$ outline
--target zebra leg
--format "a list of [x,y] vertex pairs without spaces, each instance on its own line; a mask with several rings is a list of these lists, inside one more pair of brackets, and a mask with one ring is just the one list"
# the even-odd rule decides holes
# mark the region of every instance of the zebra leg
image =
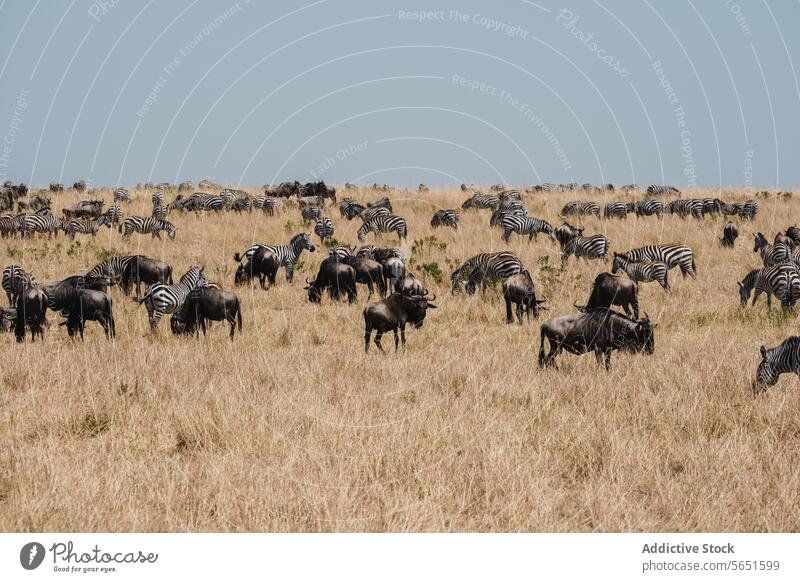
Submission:
[[294,266],[293,264],[291,265],[286,265],[286,278],[287,282],[291,283],[293,279],[293,274]]
[[151,332],[156,333],[158,325],[163,314],[161,311],[156,309],[149,318],[151,328]]

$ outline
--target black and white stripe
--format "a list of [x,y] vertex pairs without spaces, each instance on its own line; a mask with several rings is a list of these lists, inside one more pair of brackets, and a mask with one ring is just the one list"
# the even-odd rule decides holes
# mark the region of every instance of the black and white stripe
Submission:
[[655,215],[659,218],[661,218],[664,211],[664,205],[662,201],[658,200],[643,200],[635,202],[633,209],[637,217],[644,216],[650,216]]
[[475,292],[478,282],[485,291],[488,281],[496,282],[522,272],[524,268],[521,261],[517,255],[511,252],[502,251],[493,253],[482,253],[474,256],[466,261],[451,274],[451,291],[455,293],[460,289],[462,282],[467,281],[466,291],[471,294]]
[[494,195],[483,195],[477,192],[475,192],[472,197],[466,200],[462,205],[462,209],[467,209],[471,208],[480,209],[496,209],[500,203],[499,197]]
[[776,384],[780,375],[786,373],[792,373],[800,376],[800,337],[792,336],[785,340],[778,346],[774,348],[766,349],[762,344],[760,351],[762,359],[757,369],[756,376],[752,386],[753,392],[757,394]]
[[[284,199],[271,196],[264,196],[260,207],[264,213],[274,217],[275,212],[279,210],[284,211],[286,210],[286,203]],[[254,199],[255,204],[257,199]]]
[[301,214],[303,221],[309,221],[316,220],[322,216],[322,208],[318,206],[307,206],[301,209]]
[[511,200],[521,201],[521,193],[517,190],[506,190],[500,193],[498,196],[501,201],[513,201]]
[[577,200],[579,201],[572,201],[565,204],[560,213],[560,216],[565,217],[571,216],[594,215],[599,218],[600,214],[600,209],[598,204],[594,202],[586,202]]
[[102,216],[104,216],[108,224],[113,225],[118,225],[122,222],[123,213],[119,205],[114,204],[105,211]]
[[131,261],[137,257],[128,255],[130,256],[114,256],[101,262],[86,273],[85,278],[101,278],[106,277],[110,280],[112,284],[116,283],[123,274],[128,269]]
[[198,287],[205,287],[207,284],[202,267],[194,266],[174,285],[158,283],[150,285],[141,299],[133,299],[139,304],[144,303],[147,309],[151,330],[155,331],[161,318],[165,314],[176,312],[183,304],[191,291]]
[[761,256],[764,266],[769,266],[789,261],[792,255],[792,248],[788,245],[784,243],[778,243],[773,245],[769,243],[762,233],[754,234],[754,245],[753,252],[757,252]]
[[62,220],[48,212],[46,213],[31,215],[20,215],[17,227],[20,232],[23,236],[34,233],[46,233],[49,238],[58,234],[59,229],[63,228],[64,224]]
[[361,214],[365,210],[365,206],[353,200],[345,199],[340,204],[339,208],[341,216],[349,220],[351,220]]
[[3,270],[2,277],[2,289],[6,292],[9,302],[12,307],[16,306],[17,297],[22,290],[27,287],[36,285],[36,281],[32,274],[26,271],[18,265],[9,265]]
[[444,226],[448,226],[457,231],[460,217],[458,210],[447,210],[441,209],[436,211],[430,222],[431,227],[435,228]]
[[342,262],[345,258],[353,256],[353,250],[346,246],[338,245],[331,248],[329,252],[329,257],[333,259],[338,262]]
[[164,201],[164,197],[163,192],[159,191],[155,191],[152,195],[151,197],[152,205],[155,206],[162,206]]
[[264,248],[275,255],[278,261],[286,270],[286,275],[287,281],[292,282],[294,268],[301,255],[303,250],[315,251],[315,247],[312,242],[308,233],[301,233],[294,236],[287,245],[266,245],[258,244],[252,245],[246,249],[241,256],[238,252],[234,256],[234,260],[240,262],[244,259],[250,261],[254,253],[260,249]]
[[176,235],[176,228],[169,221],[153,217],[129,216],[123,220],[119,227],[119,231],[121,232],[123,237],[128,237],[134,232],[141,234],[150,234],[155,238],[160,238],[160,232],[165,230],[171,239],[174,239]]
[[800,296],[800,273],[795,265],[791,263],[784,263],[750,271],[739,284],[740,288],[740,298],[742,307],[746,306],[751,292],[754,292],[753,296],[752,305],[755,304],[761,293],[766,293],[768,309],[771,310],[771,299],[773,295],[780,300],[784,309],[792,309]]
[[321,216],[315,220],[314,233],[320,238],[320,244],[324,244],[328,240],[332,239],[334,234],[334,228],[332,220],[329,217]]
[[121,188],[114,191],[113,198],[115,204],[123,202],[129,205],[132,203],[132,199],[127,189]]
[[653,185],[655,184],[647,186],[646,192],[648,196],[678,196],[682,193],[678,189],[672,186],[666,185]]
[[384,214],[375,216],[362,224],[357,233],[358,241],[364,241],[369,232],[374,232],[378,238],[383,233],[395,232],[401,241],[407,238],[407,225],[405,219],[396,215],[387,215]]
[[606,219],[613,218],[626,218],[629,211],[629,207],[627,203],[619,201],[614,201],[606,204],[604,208],[604,216]]
[[571,255],[588,260],[597,259],[607,260],[608,257],[609,243],[608,239],[602,234],[599,234],[585,237],[579,235],[573,238],[563,247],[561,258],[562,264],[566,262]]
[[168,206],[153,206],[151,217],[163,220],[168,216],[170,210]]
[[676,214],[684,219],[690,215],[697,219],[704,219],[704,204],[703,200],[693,199],[680,199],[678,200],[670,201],[665,208],[667,214]]
[[650,282],[657,281],[667,293],[671,291],[668,281],[668,268],[665,263],[658,261],[653,261],[633,262],[624,254],[614,253],[614,257],[612,265],[612,274],[616,274],[621,269],[632,280],[637,282]]
[[536,237],[538,233],[543,233],[555,241],[555,231],[550,223],[542,219],[534,217],[524,216],[509,214],[505,214],[499,218],[498,222],[503,227],[503,233],[502,237],[503,241],[508,242],[512,232],[522,235],[528,235],[530,241]]
[[22,222],[25,215],[19,215],[7,214],[0,217],[0,235],[4,238],[10,236],[14,236],[22,231]]
[[692,249],[685,245],[665,244],[659,245],[648,245],[627,251],[625,254],[632,262],[655,261],[659,261],[665,263],[670,270],[676,266],[680,267],[683,276],[689,275],[694,278],[696,277],[696,269]]
[[758,212],[758,203],[754,200],[748,200],[739,207],[739,215],[741,218],[750,220],[754,219]]
[[104,215],[91,220],[75,219],[69,221],[64,224],[64,232],[72,241],[77,234],[88,234],[95,237],[101,226],[111,227],[110,223],[108,223]]

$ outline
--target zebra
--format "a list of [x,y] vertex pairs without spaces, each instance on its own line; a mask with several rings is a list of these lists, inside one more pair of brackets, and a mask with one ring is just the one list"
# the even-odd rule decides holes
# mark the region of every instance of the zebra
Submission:
[[121,188],[114,191],[113,198],[115,204],[119,202],[124,202],[129,206],[132,202],[131,197],[127,189]]
[[391,211],[383,206],[374,206],[372,207],[368,207],[360,213],[360,217],[363,222],[367,222],[378,216],[387,216],[391,215]]
[[652,184],[647,187],[646,192],[647,196],[680,196],[681,192],[676,188],[672,186],[666,185],[658,185]]
[[250,261],[254,253],[260,249],[264,248],[275,255],[279,262],[286,269],[286,278],[288,282],[292,282],[295,265],[298,261],[304,249],[314,253],[316,249],[308,233],[301,233],[294,236],[287,245],[272,245],[254,244],[247,248],[241,256],[238,252],[234,256],[234,260],[240,262],[244,259]]
[[119,225],[122,220],[123,213],[121,209],[118,205],[114,204],[105,211],[102,216],[104,216],[106,220],[109,225]]
[[24,219],[24,215],[5,214],[7,215],[0,216],[0,235],[4,238],[15,235],[22,230],[22,220]]
[[517,201],[521,201],[521,193],[517,190],[506,190],[499,193],[498,198],[502,201],[510,201],[514,200]]
[[314,232],[320,239],[320,244],[324,244],[326,240],[332,239],[334,234],[334,228],[332,220],[329,217],[321,216],[316,219],[314,227]]
[[221,195],[216,195],[212,196],[203,196],[196,210],[199,212],[200,210],[207,211],[212,211],[216,213],[220,212],[227,206],[225,197]]
[[703,210],[704,214],[713,215],[718,215],[722,214],[723,208],[726,206],[724,202],[718,198],[702,198]]
[[754,200],[748,200],[739,207],[739,215],[741,218],[750,220],[754,219],[757,214],[758,210],[758,203]]
[[469,294],[474,294],[479,281],[484,292],[488,281],[497,282],[524,271],[523,264],[517,255],[512,252],[503,251],[493,253],[482,253],[474,256],[466,261],[451,274],[451,293],[455,294],[461,290],[462,280],[467,279],[465,290]]
[[606,204],[604,208],[604,217],[607,219],[614,217],[615,218],[626,218],[629,211],[629,206],[625,202],[615,201]]
[[22,236],[35,232],[48,234],[48,238],[58,234],[59,229],[63,228],[64,224],[62,220],[47,211],[47,213],[28,215],[20,215],[17,227]]
[[697,277],[695,262],[691,248],[685,245],[669,244],[661,244],[659,245],[649,245],[630,250],[625,253],[632,262],[659,261],[665,263],[669,269],[679,266],[684,279],[687,274],[693,278]]
[[339,208],[341,216],[347,220],[351,220],[360,215],[364,211],[366,207],[356,201],[349,199],[345,199],[340,203]]
[[779,346],[768,349],[764,346],[760,346],[761,361],[758,366],[752,388],[754,394],[760,394],[776,384],[781,374],[786,373],[796,373],[800,378],[800,336],[791,336],[782,342]]
[[704,204],[702,200],[692,199],[680,199],[672,201],[667,204],[665,209],[667,214],[677,214],[684,220],[686,216],[691,215],[697,219],[704,219]]
[[467,209],[471,208],[480,209],[496,209],[500,203],[499,197],[494,195],[483,195],[477,192],[475,192],[472,197],[466,200],[462,205],[462,209]]
[[502,217],[507,216],[526,216],[526,212],[524,210],[506,211],[497,209],[493,211],[489,221],[489,226],[493,228],[499,225]]
[[353,253],[353,249],[342,245],[338,245],[331,248],[329,252],[329,257],[337,262],[341,262],[348,257],[354,256]]
[[148,317],[152,332],[155,333],[159,323],[164,314],[171,314],[180,309],[188,296],[195,288],[208,286],[202,266],[192,266],[177,284],[171,285],[156,283],[148,287],[143,297],[139,299],[132,299],[138,304],[144,303],[148,312]]
[[442,226],[449,226],[455,230],[458,230],[458,226],[460,215],[457,210],[446,210],[442,209],[437,211],[436,211],[430,222],[431,228],[436,228]]
[[757,232],[754,236],[754,245],[753,252],[758,252],[762,259],[764,266],[769,266],[788,261],[792,255],[792,250],[790,246],[784,243],[780,243],[773,245],[769,244],[767,240],[761,232]]
[[528,234],[529,238],[529,242],[536,237],[539,232],[544,233],[555,241],[555,231],[551,224],[545,220],[533,217],[507,214],[499,217],[499,223],[503,229],[502,241],[508,242],[512,232],[522,235]]
[[301,209],[301,215],[304,222],[313,220],[315,221],[322,216],[322,208],[318,206],[308,206]]
[[378,215],[369,220],[364,222],[358,230],[357,235],[359,241],[364,241],[369,232],[374,232],[378,238],[381,233],[396,232],[400,241],[407,239],[407,225],[405,219],[399,216],[390,214],[388,215]]
[[645,261],[634,263],[624,254],[614,253],[612,265],[612,274],[616,274],[620,270],[624,271],[630,279],[636,282],[648,282],[657,281],[667,293],[671,293],[671,288],[668,282],[668,269],[665,263],[658,261]]
[[152,217],[128,216],[119,226],[119,231],[125,239],[135,232],[142,234],[150,233],[152,237],[160,239],[160,231],[166,231],[170,239],[175,239],[176,233],[176,229],[173,224],[162,219]]
[[519,214],[527,214],[527,211],[523,203],[519,200],[502,200],[497,210],[511,212]]
[[771,296],[776,296],[781,302],[783,309],[791,310],[800,297],[800,273],[795,264],[785,263],[754,270],[748,273],[739,284],[740,292],[740,299],[742,307],[746,307],[750,295],[754,290],[752,304],[754,305],[762,292],[767,294],[767,301],[768,311],[771,310]]
[[285,200],[280,198],[269,196],[265,196],[261,208],[264,213],[273,216],[277,210],[286,211],[286,204]]
[[162,206],[163,204],[163,192],[161,191],[155,191],[152,195],[151,199],[153,207],[158,206]]
[[578,258],[583,258],[587,260],[601,258],[606,261],[608,260],[609,241],[603,234],[598,234],[587,237],[579,235],[574,237],[564,246],[561,257],[562,266],[566,263],[569,257],[574,254]]
[[634,203],[633,209],[637,217],[644,216],[650,216],[655,215],[659,218],[661,218],[664,210],[664,204],[659,200],[642,200]]
[[600,212],[599,205],[594,202],[572,201],[566,204],[562,209],[560,213],[561,217],[588,215],[594,215],[599,218]]
[[151,217],[158,219],[164,220],[168,215],[171,209],[167,206],[153,206]]
[[15,307],[19,293],[27,287],[32,286],[36,286],[36,282],[34,276],[17,265],[8,265],[3,271],[2,276],[2,288],[6,293],[11,307]]
[[102,215],[95,219],[91,220],[73,219],[64,224],[63,228],[65,233],[71,240],[75,239],[76,234],[89,234],[94,238],[102,225],[111,228],[111,224],[106,219],[104,215]]
[[137,257],[131,255],[125,256],[121,256],[117,255],[105,260],[98,264],[85,274],[86,279],[108,278],[111,285],[115,285],[120,279],[125,271],[128,269],[131,261]]

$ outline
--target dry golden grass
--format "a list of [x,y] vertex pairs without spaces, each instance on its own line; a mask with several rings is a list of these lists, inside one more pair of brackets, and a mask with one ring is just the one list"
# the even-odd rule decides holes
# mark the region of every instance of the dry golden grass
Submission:
[[[146,311],[113,289],[118,341],[106,342],[97,323],[90,323],[86,343],[68,341],[63,327],[48,330],[43,343],[16,345],[12,334],[0,336],[0,529],[8,531],[665,531],[796,531],[800,529],[800,394],[796,377],[783,376],[778,385],[756,399],[749,390],[761,342],[771,347],[797,331],[796,315],[767,314],[765,305],[741,311],[735,282],[760,262],[752,251],[752,233],[759,229],[769,237],[792,223],[800,210],[800,197],[762,200],[758,220],[743,225],[734,251],[718,246],[723,220],[683,221],[676,217],[584,222],[587,233],[606,232],[614,251],[654,242],[683,242],[695,249],[699,278],[683,280],[676,269],[670,273],[674,291],[669,297],[655,283],[643,286],[640,303],[658,325],[654,356],[615,355],[608,374],[591,357],[560,356],[558,371],[537,369],[538,324],[505,326],[501,296],[495,291],[469,298],[450,296],[447,285],[424,278],[439,298],[423,329],[409,331],[406,353],[363,354],[364,291],[356,304],[309,305],[302,290],[304,276],[312,274],[326,253],[307,254],[292,286],[279,274],[278,285],[267,292],[242,287],[245,333],[230,343],[225,325],[216,324],[205,339],[173,338],[164,320],[157,338],[147,335]],[[134,235],[129,243],[104,228],[94,241],[2,240],[1,264],[22,263],[44,282],[89,270],[103,248],[145,254],[171,262],[178,277],[191,263],[202,262],[209,277],[233,288],[234,254],[253,242],[284,242],[301,229],[297,209],[273,219],[262,215],[171,216],[179,231],[175,242]],[[549,305],[548,317],[573,312],[573,301],[585,301],[592,278],[608,266],[571,260],[566,272],[541,270],[541,256],[558,266],[557,246],[544,238],[532,244],[515,235],[509,246],[500,241],[500,230],[488,230],[488,211],[462,213],[462,229],[430,231],[429,221],[434,209],[458,207],[465,196],[460,190],[392,194],[396,212],[409,220],[410,242],[433,234],[446,248],[428,244],[413,256],[414,263],[437,262],[447,277],[455,264],[476,253],[508,248],[519,253]],[[530,212],[556,223],[561,205],[576,194],[524,195]],[[358,221],[347,223],[331,208],[337,239],[353,244]],[[137,192],[133,210],[149,209],[149,193]],[[731,201],[746,199],[745,192],[722,192]],[[68,191],[54,206],[81,198]],[[719,194],[688,191],[684,196]]]

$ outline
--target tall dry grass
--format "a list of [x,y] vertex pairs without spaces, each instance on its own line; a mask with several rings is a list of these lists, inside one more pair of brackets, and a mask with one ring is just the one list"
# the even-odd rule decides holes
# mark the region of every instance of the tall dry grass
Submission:
[[[307,254],[292,286],[282,276],[271,290],[241,288],[246,331],[230,343],[224,325],[215,325],[205,339],[172,338],[165,319],[157,337],[149,336],[145,310],[113,290],[118,339],[110,344],[92,322],[85,343],[67,340],[64,328],[50,328],[43,343],[16,345],[12,334],[0,338],[0,529],[14,531],[698,531],[797,531],[800,527],[800,394],[796,377],[783,376],[778,385],[756,399],[749,390],[761,342],[771,347],[797,331],[797,316],[739,307],[736,281],[760,262],[752,251],[752,233],[759,230],[770,237],[800,214],[800,198],[762,201],[758,219],[740,226],[741,237],[732,251],[718,246],[723,220],[683,221],[676,217],[584,222],[587,233],[605,232],[615,251],[657,241],[687,243],[695,250],[699,278],[682,280],[677,270],[670,271],[674,292],[668,296],[655,283],[642,286],[641,305],[658,325],[654,356],[615,355],[608,374],[590,357],[561,356],[558,370],[537,369],[538,325],[506,326],[499,292],[457,298],[418,266],[436,262],[447,277],[455,264],[476,253],[507,248],[519,253],[549,305],[548,317],[573,312],[572,301],[584,301],[594,275],[608,267],[601,262],[571,263],[560,273],[556,245],[543,238],[531,244],[516,235],[507,246],[488,225],[488,212],[463,212],[460,231],[429,229],[434,209],[459,207],[463,192],[392,193],[396,212],[409,220],[409,255],[413,241],[435,236],[415,246],[413,269],[439,297],[423,329],[409,331],[406,353],[363,354],[363,291],[357,304],[309,305],[302,290],[303,277],[312,274],[326,253]],[[45,281],[87,271],[104,252],[142,253],[170,262],[179,276],[193,263],[204,263],[209,278],[233,288],[233,253],[254,242],[283,242],[302,229],[297,209],[286,215],[171,216],[179,230],[176,242],[135,236],[128,242],[104,228],[94,241],[2,240],[1,263],[21,263]],[[530,213],[556,222],[559,209],[573,194],[525,195]],[[346,222],[331,208],[338,240],[354,243],[357,221]],[[149,192],[137,192],[133,212],[149,210]],[[56,207],[81,198],[76,192],[56,196]],[[724,199],[744,200],[745,192],[723,192]]]

